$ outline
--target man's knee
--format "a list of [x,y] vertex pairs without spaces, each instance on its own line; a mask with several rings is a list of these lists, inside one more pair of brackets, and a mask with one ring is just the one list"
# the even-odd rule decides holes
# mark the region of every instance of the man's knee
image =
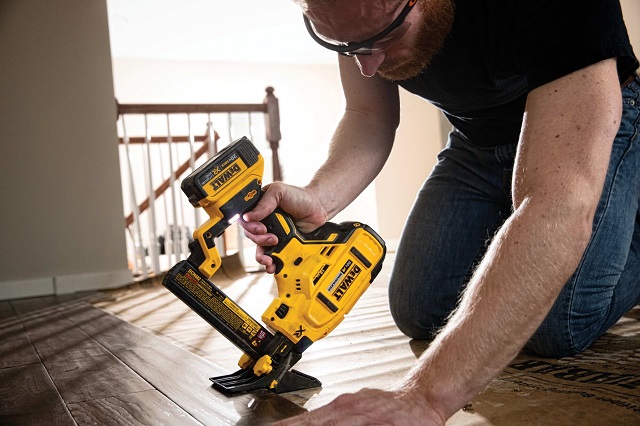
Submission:
[[392,276],[389,288],[389,300],[391,314],[398,328],[406,335],[414,339],[423,340],[432,339],[438,331],[442,328],[450,314],[456,306],[459,286],[451,283],[447,284],[437,280],[429,281],[420,280],[419,282]]
[[390,298],[390,311],[395,323],[402,333],[413,339],[422,340],[427,340],[432,338],[442,326],[445,318],[441,318],[429,312],[429,307],[417,305],[415,300],[405,299]]
[[533,352],[538,356],[552,358],[559,358],[567,356],[572,356],[578,354],[580,351],[567,342],[562,341],[540,340],[532,338],[525,346],[525,348]]
[[552,358],[558,358],[577,355],[587,349],[594,341],[596,337],[584,338],[577,338],[571,335],[570,331],[559,327],[553,328],[544,323],[534,334],[524,347],[540,356]]

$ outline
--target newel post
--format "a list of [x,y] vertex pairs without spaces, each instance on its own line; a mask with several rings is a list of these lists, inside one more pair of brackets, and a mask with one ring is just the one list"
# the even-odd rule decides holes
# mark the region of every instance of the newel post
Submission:
[[272,151],[272,159],[273,181],[282,181],[282,176],[278,153],[279,143],[281,139],[279,109],[279,104],[278,100],[273,93],[275,88],[267,86],[266,91],[267,93],[263,103],[265,104],[266,108],[265,122],[266,132],[266,136]]

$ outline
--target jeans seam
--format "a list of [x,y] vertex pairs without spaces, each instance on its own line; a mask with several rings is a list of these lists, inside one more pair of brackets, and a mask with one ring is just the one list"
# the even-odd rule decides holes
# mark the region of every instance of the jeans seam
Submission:
[[[633,126],[634,132],[632,135],[630,139],[632,144],[633,143],[634,143],[638,134],[638,130],[640,119],[640,113],[637,113],[635,121],[634,119]],[[636,105],[635,103],[636,108],[640,108],[640,96],[636,96]]]
[[[633,123],[634,132],[628,140],[627,148],[625,150],[621,155],[611,180],[608,190],[608,195],[605,203],[603,207],[601,216],[596,224],[578,267],[573,275],[573,282],[566,312],[568,313],[568,332],[570,344],[574,351],[578,349],[575,344],[574,337],[572,332],[573,318],[571,307],[573,306],[576,289],[576,284],[583,269],[585,258],[584,254],[588,252],[592,245],[596,234],[600,227],[603,219],[607,212],[610,206],[610,202],[615,185],[619,174],[619,170],[628,154],[633,147],[635,139],[638,133],[638,124],[640,120],[640,115],[639,113]],[[612,308],[609,305],[609,310]]]

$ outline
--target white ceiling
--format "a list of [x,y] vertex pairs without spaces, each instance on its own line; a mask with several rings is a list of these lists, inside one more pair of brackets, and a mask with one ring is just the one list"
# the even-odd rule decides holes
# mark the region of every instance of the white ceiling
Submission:
[[176,60],[196,60],[238,62],[323,63],[336,63],[335,54],[320,47],[306,34],[299,7],[289,0],[107,0],[112,56],[117,57],[128,57]]

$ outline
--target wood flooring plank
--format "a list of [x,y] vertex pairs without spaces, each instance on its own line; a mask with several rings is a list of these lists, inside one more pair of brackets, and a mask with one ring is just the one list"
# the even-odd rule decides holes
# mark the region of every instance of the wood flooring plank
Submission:
[[42,364],[32,364],[18,367],[7,368],[0,370],[0,425],[71,425],[76,424]]
[[160,391],[199,421],[205,424],[218,425],[235,424],[242,416],[244,409],[253,397],[248,395],[227,398],[212,388],[208,377],[228,373],[217,366],[193,355],[185,353],[182,349],[175,347],[157,347],[155,348],[138,348],[134,350],[124,350],[117,352],[122,360],[133,368]]
[[5,324],[10,320],[5,320],[0,323],[0,369],[36,363],[40,363],[41,361],[22,324],[18,321],[13,321],[9,324]]
[[118,359],[104,347],[65,316],[65,312],[71,306],[77,309],[97,310],[84,302],[49,306],[43,298],[13,302],[28,335],[64,400],[69,403],[109,397],[152,389],[151,385]]
[[153,389],[153,387],[135,372],[112,354],[86,357],[70,356],[68,360],[52,363],[45,363],[47,369],[51,375],[63,398],[68,403],[111,397]]
[[212,388],[209,377],[228,373],[228,371],[208,361],[98,309],[93,311],[69,309],[64,311],[69,319],[100,343],[151,384],[201,423],[209,425],[243,424],[250,425],[258,425],[265,424],[303,412],[303,409],[279,396],[267,391],[231,397],[227,397]]
[[0,369],[10,367],[30,364],[40,362],[40,359],[34,347],[29,339],[23,326],[9,302],[5,301],[0,303]]
[[108,351],[69,320],[60,312],[56,306],[50,306],[41,299],[31,300],[24,300],[13,302],[20,314],[20,319],[38,353],[45,364],[65,361],[70,357],[86,358],[107,355]]
[[108,305],[110,311],[119,315],[133,315],[150,311],[152,306],[172,301],[174,298],[167,290],[157,289],[152,289],[148,291],[140,291],[134,294],[129,293],[124,297],[118,297],[115,301],[107,303],[106,301],[99,302],[97,306],[103,306]]
[[161,339],[112,315],[94,307],[87,303],[80,303],[67,306],[62,313],[70,322],[74,324],[85,333],[97,341],[108,350],[114,353],[120,350],[132,349],[133,348],[154,346]]
[[0,304],[0,321],[3,321],[8,319],[12,319],[16,317],[16,314],[11,305],[9,301],[1,301]]
[[66,361],[69,357],[86,358],[108,355],[108,351],[105,348],[98,344],[79,328],[64,318],[62,318],[58,315],[51,315],[49,317],[31,321],[26,321],[23,324],[33,344],[36,348],[42,360],[46,365]]
[[162,424],[186,426],[202,425],[169,399],[156,390],[123,395],[83,402],[69,404],[69,408],[78,425],[95,425],[114,426],[145,425]]
[[32,315],[36,316],[41,315],[53,309],[39,297],[34,298],[29,298],[23,299],[13,300],[9,302],[15,311],[17,315],[23,318]]

